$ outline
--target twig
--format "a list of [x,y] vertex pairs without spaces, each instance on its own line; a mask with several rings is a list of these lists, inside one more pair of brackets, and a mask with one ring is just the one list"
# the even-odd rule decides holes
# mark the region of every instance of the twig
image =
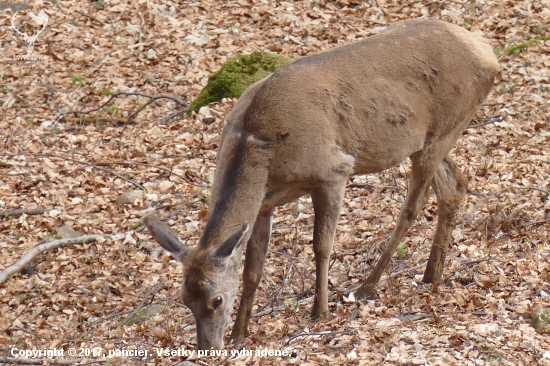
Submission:
[[79,243],[88,243],[96,241],[98,237],[108,237],[108,235],[100,235],[92,234],[90,235],[85,235],[74,238],[61,239],[41,244],[39,244],[32,249],[23,254],[19,260],[13,264],[5,268],[0,274],[0,284],[4,282],[14,274],[18,272],[23,268],[37,256],[42,253],[70,244]]
[[[245,339],[233,347],[233,349],[238,350],[238,349],[246,347],[250,342],[250,340],[249,339]],[[215,366],[219,366],[221,365],[231,358],[234,355],[231,353],[229,353],[225,358],[215,364]]]
[[504,114],[504,115],[492,117],[490,118],[486,121],[478,124],[470,125],[466,128],[469,129],[476,128],[487,125],[492,123],[501,122],[507,117],[507,114]]
[[139,188],[144,191],[146,191],[145,187],[140,184],[122,176],[110,169],[99,166],[95,164],[67,157],[50,154],[5,154],[2,156],[8,156],[12,157],[22,155],[34,156],[39,157],[45,157],[70,161],[90,166],[97,169],[105,171],[133,185]]
[[[94,122],[101,123],[112,123],[114,122],[121,125],[127,122],[125,118],[119,118],[108,116],[106,117],[95,117],[93,118]],[[57,122],[62,120],[68,122],[80,123],[85,121],[87,117],[69,117],[65,115],[60,115],[56,121]],[[68,128],[63,131],[67,131],[71,129],[72,128]]]
[[509,231],[510,232],[522,227],[528,227],[530,226],[543,224],[549,222],[550,222],[550,219],[545,219],[547,220],[542,220],[530,222],[522,223],[509,229],[506,235],[509,235]]
[[[265,315],[273,313],[277,311],[282,311],[288,308],[288,305],[279,305],[281,306],[271,307],[270,308],[260,311],[256,312],[255,314],[251,316],[251,319],[255,318],[259,318]],[[301,304],[303,303],[310,302],[314,299],[314,296],[308,296],[310,297],[299,299],[296,303],[296,308]],[[331,293],[330,297],[335,293]]]
[[78,10],[75,10],[75,11],[83,16],[84,16],[90,19],[99,23],[103,26],[105,25],[105,23],[101,21],[96,18],[86,14]]
[[[280,292],[283,288],[291,273],[292,273],[292,269],[294,266],[294,262],[296,258],[295,259],[291,261],[289,268],[289,269],[283,279],[281,284],[279,285],[277,290],[270,296],[265,305],[258,309],[256,313],[259,313],[270,305],[276,298]],[[285,273],[284,269],[283,271],[283,275]]]
[[36,208],[32,209],[20,209],[12,210],[0,211],[0,217],[9,216],[16,217],[24,214],[29,215],[39,215],[44,213],[48,211],[48,209],[42,208]]
[[179,115],[184,113],[186,112],[188,108],[183,108],[185,109],[181,109],[173,113],[167,117],[162,120],[161,123],[162,124],[166,124],[171,120]]
[[142,110],[148,105],[160,99],[169,99],[177,103],[182,106],[186,110],[190,104],[174,96],[165,94],[155,95],[150,94],[141,92],[115,92],[110,94],[110,98],[106,102],[102,104],[98,107],[87,111],[69,111],[65,114],[88,114],[99,110],[109,103],[117,96],[140,96],[152,99],[144,105],[139,108],[129,116],[126,122],[130,123],[133,118]]
[[206,188],[210,187],[209,186],[192,182],[185,177],[176,173],[174,173],[171,169],[155,165],[147,164],[149,163],[133,162],[124,162],[119,161],[115,162],[96,162],[95,164],[96,166],[105,165],[130,165],[146,166],[169,172],[170,174],[178,177],[183,180],[189,184],[199,187]]
[[418,265],[408,268],[404,270],[399,271],[392,273],[391,274],[380,279],[379,283],[384,282],[390,279],[401,275],[405,273],[419,269],[423,267],[427,264],[427,261],[424,262]]
[[163,281],[151,289],[146,293],[142,299],[141,303],[128,315],[126,319],[122,321],[119,325],[123,325],[130,321],[140,309],[144,306],[147,299],[150,295],[153,295],[151,302],[154,300],[154,297],[159,290],[163,288],[166,282],[167,281]]
[[343,333],[343,331],[324,331],[326,332],[306,333],[301,333],[293,336],[289,338],[289,340],[285,343],[284,347],[286,347],[295,339],[303,337],[321,337],[325,335]]
[[168,220],[172,218],[172,217],[176,215],[183,210],[184,207],[194,198],[200,194],[204,191],[205,187],[203,187],[191,196],[190,196],[188,200],[181,204],[179,208],[170,213],[165,217],[164,216],[163,220]]
[[[9,328],[10,332],[19,331],[32,335],[32,336],[44,339],[43,337],[37,335],[33,332],[23,328]],[[11,323],[13,323],[13,320],[11,320]]]
[[[392,273],[387,276],[383,277],[375,284],[373,285],[375,286],[380,283],[387,281],[392,278],[399,276],[405,273],[419,269],[423,267],[427,264],[427,261],[424,261],[424,262],[418,265],[399,271]],[[349,293],[355,293],[361,286],[361,284],[360,284]]]
[[155,99],[151,99],[151,100],[147,102],[143,105],[141,106],[131,114],[129,116],[126,123],[130,123],[135,117],[138,114],[149,105],[154,102],[155,102]]
[[507,190],[515,189],[532,190],[536,190],[545,193],[546,195],[550,195],[550,191],[542,189],[537,187],[529,186],[524,187],[520,186],[510,186],[500,190],[499,193],[501,193]]

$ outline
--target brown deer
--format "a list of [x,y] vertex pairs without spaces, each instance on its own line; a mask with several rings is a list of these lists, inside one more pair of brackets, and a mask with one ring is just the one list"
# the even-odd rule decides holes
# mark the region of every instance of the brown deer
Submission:
[[429,187],[433,187],[438,200],[438,223],[423,281],[429,283],[440,280],[446,251],[449,244],[456,214],[468,182],[448,154],[493,86],[494,79],[500,67],[489,43],[481,37],[452,24],[433,20],[410,20],[397,23],[380,34],[361,41],[300,59],[280,69],[248,89],[226,119],[217,156],[217,167],[211,195],[209,218],[197,247],[189,248],[182,244],[165,224],[149,216],[143,220],[157,242],[183,262],[183,283],[181,296],[196,318],[198,349],[222,349],[224,331],[229,321],[238,289],[238,270],[246,242],[242,297],[231,337],[236,343],[245,337],[256,290],[262,274],[271,228],[273,208],[310,193],[315,213],[313,244],[316,267],[316,281],[312,316],[328,312],[328,279],[329,259],[347,179],[350,175],[380,172],[410,157],[412,164],[408,194],[388,243],[370,275],[357,291],[356,298],[372,297],[374,288],[394,252],[419,212]]

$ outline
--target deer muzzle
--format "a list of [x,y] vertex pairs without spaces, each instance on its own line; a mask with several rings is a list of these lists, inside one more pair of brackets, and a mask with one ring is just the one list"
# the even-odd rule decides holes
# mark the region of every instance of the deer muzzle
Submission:
[[224,328],[223,324],[215,323],[210,322],[205,319],[196,319],[197,325],[197,349],[202,350],[212,350],[210,349],[218,350],[223,349],[224,345],[223,336],[224,332]]

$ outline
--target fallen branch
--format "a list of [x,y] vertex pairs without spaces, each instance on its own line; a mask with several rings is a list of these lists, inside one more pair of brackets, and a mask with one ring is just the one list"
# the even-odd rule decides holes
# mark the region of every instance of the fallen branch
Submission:
[[301,333],[293,336],[289,338],[287,342],[285,343],[284,347],[287,347],[294,340],[298,338],[307,337],[321,337],[327,335],[343,333],[345,332],[340,330],[338,331],[328,331],[312,333]]
[[[110,98],[106,102],[102,104],[98,107],[87,111],[70,111],[65,114],[88,114],[99,110],[105,106],[112,101],[115,97],[120,96],[140,96],[145,97],[151,99],[146,103],[140,107],[129,116],[126,123],[130,123],[137,114],[150,104],[155,102],[160,99],[169,99],[177,103],[184,108],[183,111],[186,111],[189,105],[190,104],[174,96],[166,94],[154,95],[146,93],[140,92],[115,92],[110,94]],[[175,115],[170,116],[170,119],[176,116],[182,112],[178,111]]]
[[[234,345],[233,349],[239,350],[238,349],[244,348],[250,343],[250,339],[245,339],[238,343],[239,344]],[[235,356],[230,352],[225,358],[215,364],[215,366],[219,366],[223,364],[227,361],[232,357]]]
[[507,114],[503,114],[505,115],[495,116],[490,118],[484,122],[478,124],[470,125],[467,128],[467,129],[471,129],[481,127],[490,124],[498,122],[502,122],[507,116]]
[[517,189],[522,190],[536,190],[545,193],[546,195],[550,195],[550,191],[542,189],[537,187],[527,186],[524,187],[520,186],[510,186],[500,190],[499,193],[501,193],[507,190]]
[[173,113],[167,117],[162,120],[161,124],[166,124],[171,120],[181,114],[185,113],[187,110],[187,108],[183,108]]
[[9,216],[16,217],[24,214],[29,215],[39,215],[44,213],[48,211],[48,209],[42,208],[36,208],[32,209],[20,209],[12,210],[0,211],[0,217]]
[[86,17],[94,21],[95,21],[103,26],[105,25],[105,23],[101,21],[96,18],[82,12],[78,10],[74,10],[81,15]]
[[40,254],[69,244],[78,243],[88,243],[96,241],[98,237],[106,237],[109,235],[99,235],[94,234],[90,235],[85,235],[74,238],[60,239],[41,244],[39,244],[32,249],[23,254],[19,260],[13,264],[5,268],[0,274],[0,284],[4,282],[14,274],[20,271],[36,257]]
[[152,297],[149,303],[149,304],[152,303],[157,292],[164,287],[166,281],[163,281],[157,285],[153,288],[148,291],[143,297],[141,302],[123,321],[118,324],[120,325],[124,325],[131,321],[134,316],[138,313],[140,309],[144,307],[146,301],[149,296],[152,295]]
[[181,204],[179,208],[174,211],[170,213],[165,217],[163,219],[167,220],[172,218],[172,217],[176,215],[183,210],[183,209],[191,200],[197,196],[202,193],[205,188],[206,187],[203,187],[194,194],[187,199],[184,203]]
[[427,261],[424,261],[424,262],[418,265],[408,268],[404,270],[398,271],[390,274],[390,275],[383,277],[379,280],[379,284],[380,283],[384,282],[392,278],[397,277],[405,273],[419,269],[423,267],[427,264]]
[[133,162],[115,161],[113,162],[96,162],[95,164],[96,166],[107,165],[125,165],[130,166],[134,165],[141,166],[145,166],[165,171],[172,175],[177,177],[181,179],[187,183],[198,187],[207,188],[211,186],[195,183],[191,181],[185,177],[174,172],[171,169],[156,165],[148,164],[149,163]]

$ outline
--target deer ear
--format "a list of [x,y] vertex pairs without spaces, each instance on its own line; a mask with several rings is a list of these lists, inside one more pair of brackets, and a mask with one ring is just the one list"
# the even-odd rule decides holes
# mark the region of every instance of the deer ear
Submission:
[[157,243],[167,251],[171,253],[175,257],[181,261],[184,260],[190,250],[188,247],[181,243],[174,231],[167,225],[156,218],[151,216],[147,216],[142,219],[144,223]]
[[227,258],[231,256],[235,253],[239,252],[239,250],[242,246],[245,241],[246,235],[249,229],[248,223],[245,223],[241,229],[240,229],[223,242],[219,248],[215,251],[215,257],[220,258]]

